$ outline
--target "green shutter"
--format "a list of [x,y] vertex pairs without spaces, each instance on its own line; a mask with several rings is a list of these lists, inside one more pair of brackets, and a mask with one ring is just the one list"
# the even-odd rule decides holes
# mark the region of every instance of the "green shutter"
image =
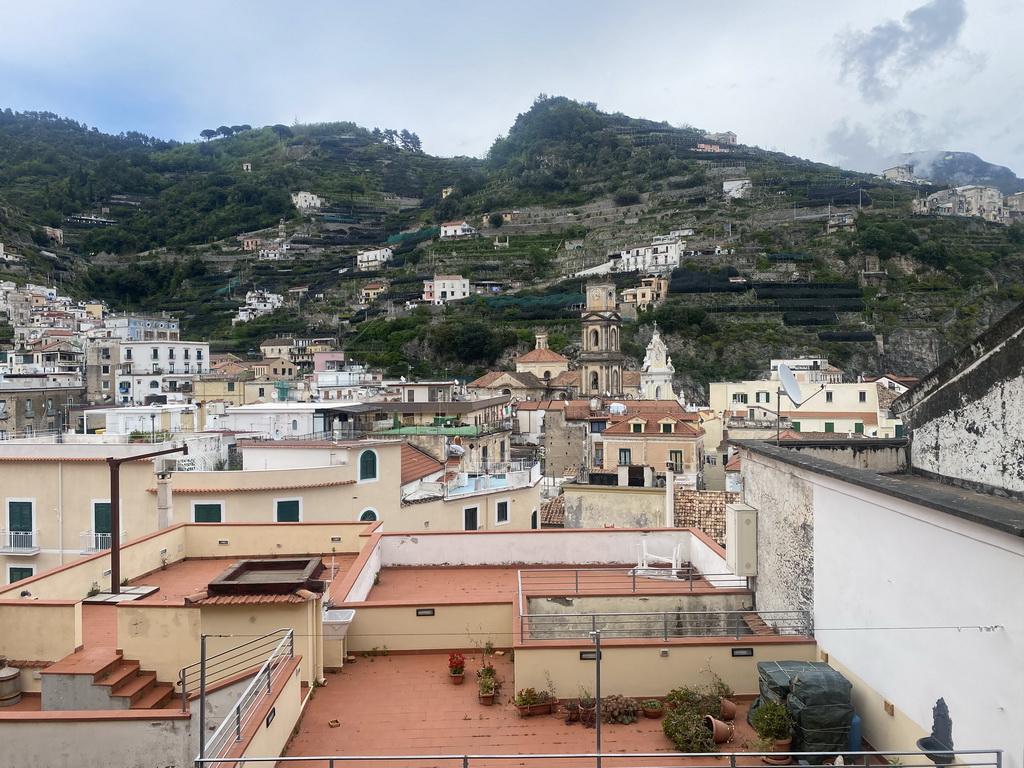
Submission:
[[96,502],[94,505],[94,533],[101,534],[109,534],[112,532],[111,525],[111,506],[109,502]]
[[300,517],[299,502],[298,500],[277,501],[277,522],[299,522]]
[[220,523],[222,516],[220,504],[196,504],[194,507],[194,518],[196,523]]
[[800,422],[798,421],[792,421],[791,424],[791,429],[796,432],[800,432]]
[[9,583],[13,583],[20,580],[28,578],[34,575],[34,570],[30,567],[23,567],[11,566],[8,571],[9,575]]
[[824,426],[824,431],[827,433],[834,433],[834,423],[830,422],[826,422]]
[[9,509],[9,530],[17,532],[32,532],[32,502],[22,501],[8,501]]
[[856,423],[855,426],[855,430],[854,430],[856,434],[863,434],[864,432],[864,427],[863,423]]
[[902,424],[900,424],[895,426],[895,436],[898,438],[904,436],[904,428]]

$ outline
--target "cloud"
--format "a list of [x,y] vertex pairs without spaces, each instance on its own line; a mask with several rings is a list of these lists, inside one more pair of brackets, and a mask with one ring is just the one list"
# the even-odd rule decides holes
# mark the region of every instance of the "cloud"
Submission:
[[874,103],[885,101],[897,90],[901,81],[918,69],[931,62],[942,52],[953,49],[966,19],[966,10],[963,0],[933,0],[927,4],[908,12],[901,21],[890,21],[876,26],[868,32],[856,32],[838,36],[841,60],[840,79],[853,78],[865,100]]
[[912,110],[907,109],[879,115],[870,127],[861,122],[851,123],[844,119],[835,124],[826,135],[826,145],[828,153],[841,167],[867,172],[878,172],[902,160],[902,154],[916,151],[923,158],[929,150],[941,153],[950,147],[945,146],[952,138],[946,127],[952,121],[945,119],[935,120]]

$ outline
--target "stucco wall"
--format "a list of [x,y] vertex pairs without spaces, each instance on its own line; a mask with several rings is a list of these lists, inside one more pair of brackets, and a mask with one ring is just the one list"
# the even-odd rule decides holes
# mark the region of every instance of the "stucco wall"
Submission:
[[[973,522],[829,478],[816,478],[814,490],[815,516],[815,625],[819,645],[923,730],[930,730],[933,704],[942,696],[950,708],[955,746],[961,749],[1004,748],[1007,768],[1020,768],[1024,754],[1024,698],[1020,693],[1024,688],[1024,591],[1024,540]],[[891,729],[889,716],[873,705],[861,714],[866,738],[878,749],[912,749],[914,744],[897,741],[908,736],[906,728]]]
[[[739,694],[757,693],[757,661],[816,660],[814,642],[750,643],[727,641],[719,642],[703,640],[697,641],[673,640],[663,644],[639,646],[602,640],[602,696],[617,693],[634,697],[664,696],[673,688],[685,685],[707,685],[712,681],[708,669],[717,674]],[[515,655],[515,683],[518,688],[528,687],[545,688],[549,679],[558,698],[570,698],[578,695],[582,686],[594,693],[596,666],[594,660],[580,660],[580,651],[594,651],[593,642],[587,642],[569,647],[517,648]],[[731,647],[754,647],[754,657],[732,658]],[[667,656],[660,655],[663,648],[667,650]]]
[[200,609],[196,606],[189,607],[169,604],[141,604],[128,602],[117,606],[118,645],[124,652],[125,658],[140,660],[144,669],[156,672],[158,681],[173,682],[177,681],[180,670],[200,660]]
[[665,488],[616,487],[567,484],[563,486],[565,510],[564,528],[601,528],[607,526],[632,528],[661,527],[665,525]]
[[814,590],[813,577],[816,554],[814,550],[814,517],[813,492],[807,474],[765,456],[742,449],[743,502],[758,510],[756,591],[758,609],[763,611],[786,610],[812,610],[814,606]]
[[[397,606],[351,604],[356,612],[346,639],[349,653],[357,655],[375,648],[399,651],[406,650],[449,650],[455,648],[469,649],[483,646],[489,641],[499,648],[511,647],[513,643],[512,633],[514,606],[510,603],[465,604],[461,605],[424,603]],[[434,608],[434,616],[416,616],[416,608]]]

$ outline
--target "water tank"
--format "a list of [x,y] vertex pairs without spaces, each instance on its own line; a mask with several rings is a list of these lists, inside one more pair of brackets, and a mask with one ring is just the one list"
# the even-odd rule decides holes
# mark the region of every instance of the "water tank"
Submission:
[[6,658],[0,658],[0,707],[12,706],[18,703],[22,698],[20,682],[20,669],[12,667],[8,667]]

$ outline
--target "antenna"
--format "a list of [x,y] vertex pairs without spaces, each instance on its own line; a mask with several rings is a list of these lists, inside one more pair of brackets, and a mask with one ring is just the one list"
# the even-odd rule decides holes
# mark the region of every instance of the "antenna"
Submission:
[[795,405],[798,406],[802,404],[804,398],[797,381],[794,375],[788,366],[781,362],[778,367],[779,380],[783,390]]

